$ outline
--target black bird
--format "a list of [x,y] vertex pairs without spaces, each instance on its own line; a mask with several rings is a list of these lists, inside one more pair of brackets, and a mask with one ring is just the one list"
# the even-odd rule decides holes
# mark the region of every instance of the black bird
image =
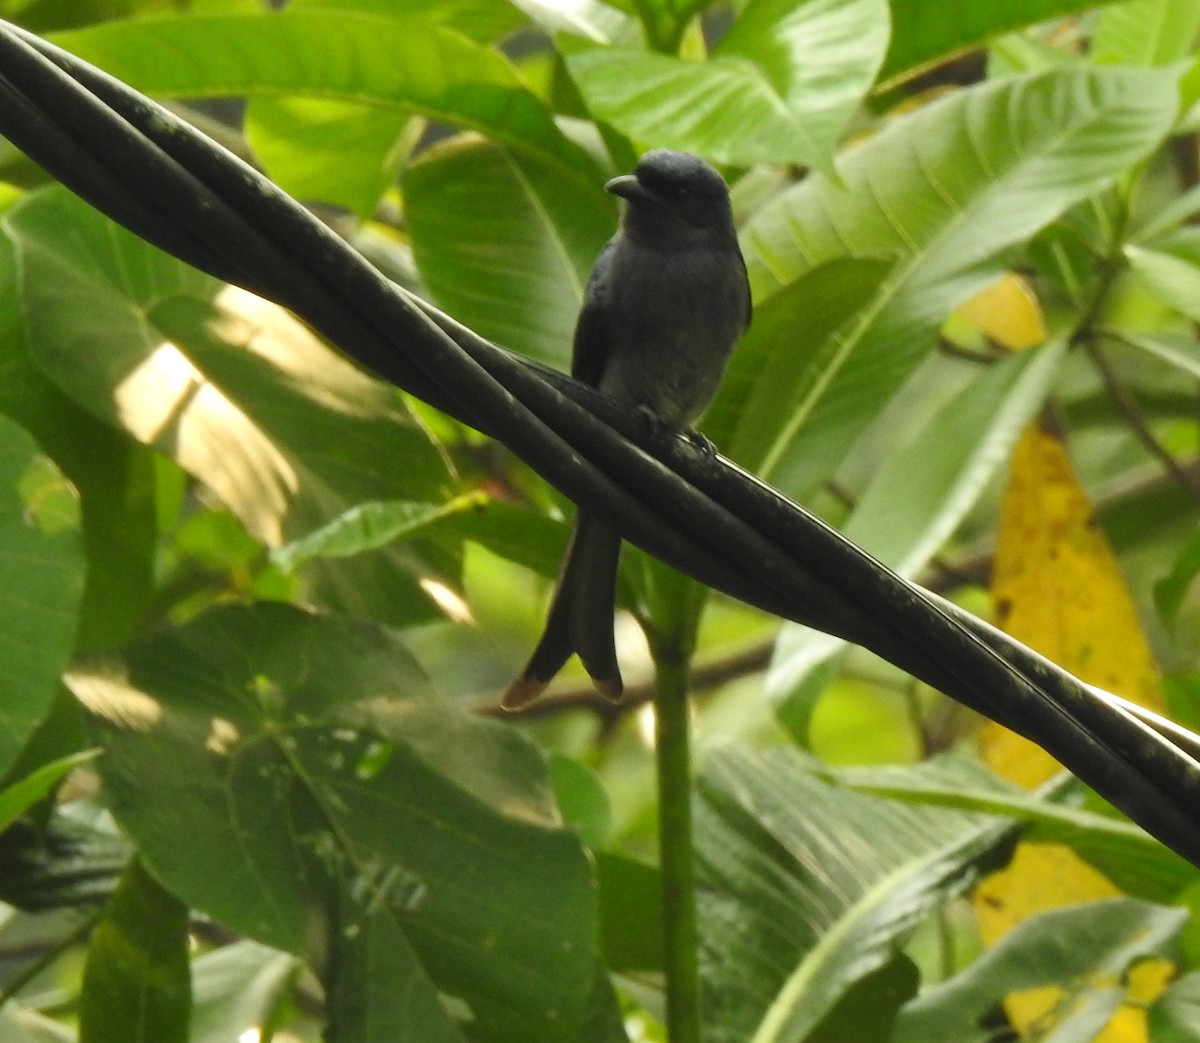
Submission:
[[[746,270],[737,240],[727,186],[717,171],[704,161],[687,153],[658,149],[644,154],[633,173],[612,179],[604,187],[625,200],[620,227],[598,257],[587,286],[574,337],[572,376],[650,414],[665,427],[684,430],[702,414],[715,394],[734,345],[751,320],[751,302]],[[613,619],[621,535],[605,519],[579,511],[544,631],[523,673],[507,690],[502,704],[513,710],[538,697],[572,654],[577,653],[600,693],[617,700],[624,690],[614,648]]]

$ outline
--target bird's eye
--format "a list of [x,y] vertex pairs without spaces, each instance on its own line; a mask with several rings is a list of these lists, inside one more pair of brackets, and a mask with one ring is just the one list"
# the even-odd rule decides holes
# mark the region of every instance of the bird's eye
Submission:
[[691,194],[690,188],[686,185],[679,184],[672,187],[671,194],[674,199],[681,202],[689,198]]

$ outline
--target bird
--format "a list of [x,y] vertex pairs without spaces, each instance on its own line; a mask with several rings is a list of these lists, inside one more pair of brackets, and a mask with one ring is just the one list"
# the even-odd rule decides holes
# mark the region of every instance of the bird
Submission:
[[[656,148],[642,155],[632,173],[614,177],[604,187],[623,201],[619,228],[599,254],[587,284],[574,335],[571,376],[652,417],[656,426],[686,433],[713,400],[734,347],[751,322],[752,306],[746,266],[738,243],[728,188],[719,172],[695,154]],[[598,692],[616,702],[623,692],[613,630],[621,535],[609,520],[589,511],[579,510],[541,637],[521,675],[506,689],[501,705],[516,710],[539,696],[573,653],[578,655]]]

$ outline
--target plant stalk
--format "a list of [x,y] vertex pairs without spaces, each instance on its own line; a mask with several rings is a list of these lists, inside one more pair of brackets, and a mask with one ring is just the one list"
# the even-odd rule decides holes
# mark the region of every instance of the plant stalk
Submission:
[[664,965],[666,988],[666,1023],[668,1043],[700,1043],[700,1009],[697,924],[691,792],[691,763],[687,657],[664,656],[657,659],[657,680],[655,728],[659,813],[659,850],[663,897]]

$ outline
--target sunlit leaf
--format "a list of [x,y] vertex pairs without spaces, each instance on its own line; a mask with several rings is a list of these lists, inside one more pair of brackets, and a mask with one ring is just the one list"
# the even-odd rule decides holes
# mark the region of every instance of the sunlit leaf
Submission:
[[1098,6],[1096,0],[990,0],[986,3],[931,4],[921,0],[891,0],[893,27],[892,40],[881,77],[885,82],[897,80],[920,71],[932,63],[984,45],[992,38],[1015,29]]
[[[60,189],[37,194],[5,216],[5,228],[19,249],[29,348],[36,362],[65,392],[99,418],[175,459],[236,514],[253,536],[270,548],[311,530],[360,501],[398,495],[440,500],[446,478],[446,464],[394,389],[357,371],[281,308],[205,276],[147,245]],[[340,605],[401,623],[435,613],[417,584],[432,568],[411,553],[396,549],[313,574],[323,596]]]
[[567,369],[574,329],[588,275],[602,247],[616,227],[616,201],[603,191],[603,178],[570,171],[472,137],[429,150],[405,171],[403,186],[415,260],[434,299],[458,319],[499,344]]
[[880,0],[751,0],[708,61],[697,62],[631,49],[599,47],[565,40],[561,44],[569,69],[592,113],[637,140],[699,153],[716,162],[744,165],[762,162],[801,162],[830,172],[834,145],[875,77],[887,45],[888,5]]
[[[986,84],[954,94],[894,123],[838,162],[845,188],[813,176],[758,212],[741,237],[757,300],[768,299],[819,265],[837,258],[896,257],[896,264],[872,301],[846,326],[817,345],[805,345],[810,364],[774,417],[744,416],[744,425],[771,431],[771,444],[753,456],[735,453],[740,461],[793,495],[803,496],[830,474],[851,444],[928,352],[938,326],[954,308],[994,280],[1005,268],[1006,253],[1074,203],[1107,184],[1156,145],[1170,126],[1177,97],[1175,73],[1110,68],[1066,70]],[[798,302],[793,330],[803,330],[804,314]]]
[[480,130],[500,141],[541,154],[567,166],[590,171],[594,168],[587,155],[562,134],[545,107],[524,85],[505,57],[454,32],[425,21],[348,11],[310,9],[252,14],[166,16],[150,20],[107,23],[54,35],[54,42],[148,94],[174,97],[309,94],[412,111],[465,128]]
[[1090,52],[1091,59],[1099,63],[1120,62],[1129,65],[1154,66],[1169,64],[1191,54],[1200,28],[1200,2],[1196,0],[1124,0],[1106,7],[1100,15]]

